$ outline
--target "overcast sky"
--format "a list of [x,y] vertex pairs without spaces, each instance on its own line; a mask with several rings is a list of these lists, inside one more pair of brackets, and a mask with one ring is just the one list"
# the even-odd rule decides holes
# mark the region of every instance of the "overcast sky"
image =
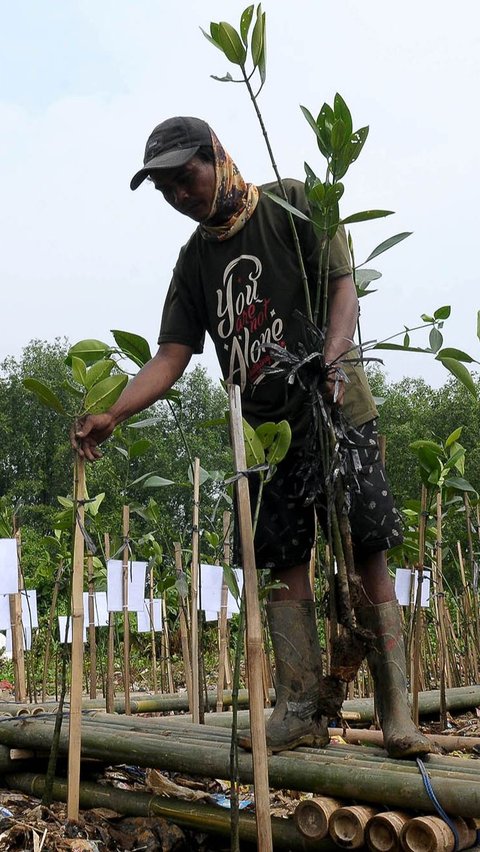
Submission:
[[[245,3],[232,0],[183,0],[175,4],[154,0],[21,0],[3,6],[0,39],[0,148],[2,165],[0,227],[2,238],[2,311],[0,357],[17,356],[33,337],[49,341],[64,334],[72,342],[92,336],[112,343],[110,328],[128,329],[147,338],[154,350],[162,305],[178,250],[192,232],[192,223],[169,208],[149,185],[131,193],[128,181],[142,163],[144,144],[153,126],[173,114],[196,115],[209,121],[247,180],[259,183],[274,179],[258,125],[244,86],[218,83],[209,76],[234,70],[198,29],[223,19],[237,25]],[[339,91],[350,107],[356,128],[368,123],[371,133],[360,158],[347,175],[342,214],[374,207],[396,211],[389,219],[351,226],[359,262],[382,240],[400,231],[414,231],[412,236],[373,263],[383,274],[376,293],[362,301],[363,339],[380,339],[418,323],[420,314],[450,304],[453,313],[445,328],[445,343],[465,349],[480,359],[480,347],[474,331],[478,299],[478,170],[480,51],[480,8],[476,0],[461,0],[453,7],[444,0],[406,0],[401,4],[375,0],[299,0],[266,2],[268,46],[267,82],[261,96],[261,106],[281,173],[304,180],[303,161],[324,170],[313,136],[298,107],[304,103],[314,114]],[[432,385],[442,384],[447,373],[427,355],[401,354],[384,359],[390,379],[423,375]],[[211,345],[202,359],[212,376],[219,375]]]

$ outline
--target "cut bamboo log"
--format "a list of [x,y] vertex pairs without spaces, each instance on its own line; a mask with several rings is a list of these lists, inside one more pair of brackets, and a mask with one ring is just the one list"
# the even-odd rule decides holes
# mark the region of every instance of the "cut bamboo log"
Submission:
[[403,826],[412,818],[411,815],[403,811],[386,811],[375,815],[369,820],[365,828],[365,837],[366,843],[371,852],[397,852],[401,849],[400,836]]
[[[444,820],[436,816],[421,816],[412,819],[404,825],[400,837],[401,843],[405,852],[454,852],[456,840],[453,831]],[[458,840],[457,852],[474,846],[476,838],[476,831],[474,827],[470,827],[462,818],[456,818],[451,821],[456,829]]]
[[[180,826],[201,832],[229,836],[231,828],[231,815],[228,810],[204,803],[191,803],[145,793],[128,791],[89,782],[82,782],[80,790],[82,808],[103,808],[133,816],[157,816],[167,819]],[[328,837],[319,843],[310,841],[299,834],[292,819],[271,817],[274,850],[294,850],[301,852],[335,852],[336,847]],[[9,788],[22,791],[36,797],[41,797],[44,786],[44,777],[39,774],[16,772],[7,775],[5,780]],[[240,840],[246,843],[255,844],[256,838],[255,816],[241,812],[239,816],[239,828]],[[54,796],[57,801],[65,801],[66,783],[60,779],[55,779],[53,787]]]
[[294,821],[302,836],[318,841],[328,836],[329,830],[329,819],[334,812],[344,805],[344,802],[330,797],[323,796],[306,799],[302,800],[297,806],[294,813]]
[[269,798],[269,779],[265,729],[263,683],[262,676],[263,652],[262,631],[258,595],[258,587],[253,540],[252,521],[248,483],[244,475],[246,464],[240,389],[238,385],[230,385],[228,389],[232,445],[235,473],[240,475],[235,484],[244,577],[244,586],[246,617],[246,645],[248,678],[250,698],[250,729],[251,733],[257,830],[257,844],[260,852],[270,852],[272,848],[272,837]]
[[365,845],[365,829],[368,822],[378,812],[376,808],[363,805],[354,805],[342,807],[337,809],[331,814],[328,825],[329,834],[336,844],[344,848],[353,849],[357,849]]
[[83,599],[84,557],[84,539],[83,535],[85,486],[85,459],[76,454],[75,459],[74,505],[75,519],[75,526],[71,594],[72,636],[70,702],[68,749],[68,787],[67,816],[69,820],[78,820],[81,746],[82,679],[83,671],[83,626],[84,622]]

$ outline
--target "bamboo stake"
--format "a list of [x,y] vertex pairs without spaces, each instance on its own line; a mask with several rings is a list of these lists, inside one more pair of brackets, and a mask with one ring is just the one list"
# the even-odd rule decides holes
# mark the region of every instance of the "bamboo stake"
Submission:
[[162,611],[163,633],[163,643],[166,667],[168,687],[170,693],[174,693],[174,687],[173,674],[171,660],[170,639],[165,594],[162,598]]
[[258,595],[258,589],[253,540],[251,512],[248,482],[243,473],[246,469],[246,461],[243,430],[240,389],[237,385],[229,385],[229,402],[231,426],[231,437],[234,459],[235,472],[241,474],[236,483],[236,489],[244,578],[244,585],[246,616],[246,636],[247,664],[250,700],[250,725],[252,745],[253,774],[256,806],[257,844],[259,852],[272,852],[272,834],[269,799],[269,783],[263,702],[262,667],[262,633]]
[[[216,712],[222,712],[223,708],[223,691],[225,684],[226,658],[228,654],[227,637],[227,617],[228,587],[223,577],[221,593],[221,597],[219,623],[219,663],[217,685],[217,697]],[[223,516],[223,560],[226,565],[230,565],[230,533],[231,515],[229,511],[224,511]]]
[[417,580],[415,606],[413,615],[414,623],[414,639],[412,647],[412,678],[411,683],[413,700],[412,705],[412,718],[418,727],[419,719],[418,694],[420,690],[420,661],[421,649],[422,627],[423,618],[422,617],[421,600],[425,554],[425,539],[427,515],[427,489],[422,485],[421,506],[421,511],[419,523],[419,559],[417,573]]
[[15,594],[9,596],[12,644],[12,655],[14,670],[14,675],[15,699],[18,701],[25,701],[27,694],[25,668],[24,644],[22,618],[21,591],[23,587],[23,580],[20,565],[21,554],[20,549],[20,532],[15,533],[18,564],[18,587],[19,591]]
[[95,699],[97,695],[96,673],[97,663],[97,655],[95,625],[95,590],[93,570],[93,555],[89,553],[87,558],[88,574],[88,594],[89,642],[90,666],[90,698]]
[[58,567],[55,579],[50,608],[45,646],[42,681],[42,702],[46,701],[48,670],[53,632],[53,627],[61,579],[64,569],[64,564],[62,559]]
[[[108,632],[107,655],[106,690],[106,709],[107,713],[114,713],[114,707],[114,638],[115,616],[115,612],[109,612],[108,617]],[[105,533],[104,538],[105,561],[107,565],[110,558],[110,538],[108,533]]]
[[200,709],[199,702],[200,698],[199,665],[198,624],[198,583],[199,561],[199,515],[200,463],[197,456],[194,460],[193,473],[193,528],[192,535],[191,584],[190,612],[191,622],[190,638],[191,642],[192,686],[192,706],[191,711],[194,723],[198,723],[200,718]]
[[128,589],[129,567],[129,525],[130,521],[129,506],[124,504],[123,509],[123,541],[124,539],[122,566],[123,592],[123,616],[124,638],[123,642],[124,658],[124,681],[125,703],[125,714],[130,715],[130,704],[130,631],[128,605]]
[[445,627],[445,621],[444,617],[445,603],[443,585],[443,553],[442,549],[443,545],[442,534],[442,496],[440,488],[437,494],[437,531],[436,554],[436,581],[437,591],[435,600],[437,604],[440,643],[439,654],[439,658],[440,676],[439,680],[440,690],[440,716],[442,728],[446,728],[447,721],[446,692],[447,685],[451,687],[451,682],[450,673],[447,674],[447,670],[448,662],[446,650],[447,645]]
[[[188,629],[188,599],[180,594],[180,602],[179,615],[182,652],[189,709],[192,710],[192,672],[190,656]],[[175,542],[174,545],[176,572],[178,579],[183,573],[181,546],[179,542]]]
[[75,482],[74,487],[75,500],[74,504],[75,520],[71,595],[72,633],[71,662],[70,705],[68,747],[68,782],[67,819],[77,821],[79,814],[79,796],[80,774],[82,706],[83,639],[84,614],[83,609],[84,540],[83,534],[85,487],[85,459],[76,453],[74,467]]
[[153,563],[150,567],[149,592],[149,613],[150,617],[151,639],[152,674],[152,680],[153,692],[157,693],[158,689],[157,678],[156,655],[156,642],[155,638],[154,615],[154,574]]

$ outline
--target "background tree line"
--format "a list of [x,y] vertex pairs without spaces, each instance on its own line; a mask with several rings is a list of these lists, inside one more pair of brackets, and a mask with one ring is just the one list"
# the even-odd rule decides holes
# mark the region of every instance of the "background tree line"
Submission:
[[[106,494],[91,529],[99,542],[106,531],[113,535],[113,548],[119,543],[122,505],[126,502],[132,506],[132,538],[140,542],[154,538],[170,564],[174,540],[187,544],[191,537],[191,484],[188,477],[190,456],[198,455],[203,469],[211,474],[202,485],[201,520],[206,558],[213,558],[221,527],[221,510],[228,507],[228,497],[221,481],[232,471],[227,429],[220,421],[224,418],[228,400],[222,387],[197,366],[176,384],[180,394],[180,403],[161,402],[136,418],[137,422],[156,417],[156,423],[134,430],[124,424],[116,431],[115,440],[105,444],[103,459],[88,468],[88,495]],[[24,350],[21,359],[7,358],[0,366],[0,498],[4,518],[16,508],[16,521],[22,530],[24,570],[27,578],[38,581],[40,575],[46,587],[51,572],[49,543],[62,511],[58,498],[71,494],[72,452],[64,420],[42,405],[21,384],[27,376],[50,382],[61,399],[69,379],[65,359],[70,344],[64,338],[51,343],[34,339]],[[380,406],[380,430],[386,437],[386,460],[388,473],[399,509],[419,500],[421,485],[420,467],[409,445],[420,438],[443,442],[457,427],[462,426],[461,444],[465,447],[465,478],[480,492],[480,403],[453,378],[436,390],[421,379],[407,379],[391,384],[379,368],[370,369],[370,382],[375,396],[384,400]],[[445,534],[452,539],[451,553],[456,539],[465,540],[464,518],[461,511],[450,522]],[[149,472],[173,483],[165,487],[145,488],[139,479]],[[129,445],[143,438],[143,455],[127,459]],[[456,570],[454,557],[451,566],[445,566],[454,583]]]

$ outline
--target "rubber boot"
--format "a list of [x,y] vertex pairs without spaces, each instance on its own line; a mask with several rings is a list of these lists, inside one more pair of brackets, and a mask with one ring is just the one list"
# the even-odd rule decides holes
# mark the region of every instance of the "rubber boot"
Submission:
[[[321,715],[319,698],[321,690],[322,676],[321,652],[316,625],[314,601],[280,601],[267,604],[267,616],[274,653],[276,676],[276,701],[273,711],[266,724],[266,738],[268,751],[275,752],[303,745],[320,747],[326,745],[329,740],[326,717]],[[238,740],[239,746],[251,750],[251,736],[240,734]]]
[[369,629],[375,636],[371,649],[367,655],[367,659],[374,683],[376,707],[384,738],[384,746],[391,758],[413,758],[434,751],[432,744],[414,725],[408,704],[405,653],[402,625],[397,600],[375,605],[364,606],[357,611],[357,618],[362,627]]

